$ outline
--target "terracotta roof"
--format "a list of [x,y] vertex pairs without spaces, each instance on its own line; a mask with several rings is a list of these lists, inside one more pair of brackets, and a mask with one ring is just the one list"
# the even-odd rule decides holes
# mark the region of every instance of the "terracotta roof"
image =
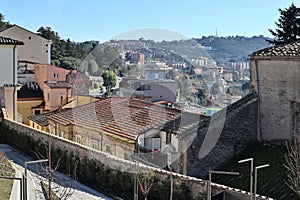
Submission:
[[56,109],[55,111],[53,111],[37,115],[33,115],[28,117],[27,118],[37,124],[43,127],[48,126],[49,124],[47,116],[51,115],[52,114],[57,113]]
[[190,118],[185,117],[181,122],[182,112],[179,110],[161,106],[135,99],[130,99],[117,97],[113,97],[91,103],[68,110],[62,111],[48,116],[48,119],[52,120],[63,125],[76,125],[104,131],[104,132],[122,137],[128,140],[135,141],[137,135],[151,129],[156,128],[160,130],[172,128],[182,128],[181,125],[185,125],[199,123],[199,115],[190,114]]
[[69,83],[65,81],[53,81],[47,80],[49,81],[45,81],[45,84],[51,88],[71,88],[71,87],[70,83]]
[[252,53],[250,56],[251,57],[299,57],[300,55],[300,41],[296,41],[291,43],[286,44],[278,45],[262,49]]
[[23,45],[25,44],[21,41],[10,38],[0,36],[0,45]]

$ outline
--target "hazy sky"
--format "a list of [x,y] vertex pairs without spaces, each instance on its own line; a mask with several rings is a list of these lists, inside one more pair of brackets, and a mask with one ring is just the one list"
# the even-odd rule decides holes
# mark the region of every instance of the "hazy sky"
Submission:
[[[217,30],[219,36],[230,36],[241,35],[249,36],[258,35],[271,36],[268,30],[276,27],[274,22],[278,20],[279,16],[278,8],[288,8],[294,0],[253,0],[249,1],[241,0],[139,0],[43,0],[1,0],[0,12],[5,15],[5,19],[10,21],[10,23],[19,25],[34,32],[41,26],[49,26],[63,38],[70,38],[75,41],[98,40],[102,42],[114,38],[123,33],[127,37],[133,36],[138,37],[142,35],[147,39],[150,37],[156,37],[155,39],[174,37],[180,37],[184,36],[188,38],[215,35]],[[299,2],[295,1],[296,6],[299,6]]]

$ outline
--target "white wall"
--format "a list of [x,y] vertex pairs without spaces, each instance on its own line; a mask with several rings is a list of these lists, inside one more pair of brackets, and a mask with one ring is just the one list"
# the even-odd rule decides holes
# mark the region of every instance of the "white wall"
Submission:
[[[13,82],[13,46],[7,45],[0,45],[0,86],[2,86],[5,84],[12,84]],[[15,63],[16,68],[15,71],[15,77],[17,80],[16,76],[17,72],[17,64]],[[17,54],[17,50],[16,48],[16,52]],[[17,62],[17,58],[15,61]]]

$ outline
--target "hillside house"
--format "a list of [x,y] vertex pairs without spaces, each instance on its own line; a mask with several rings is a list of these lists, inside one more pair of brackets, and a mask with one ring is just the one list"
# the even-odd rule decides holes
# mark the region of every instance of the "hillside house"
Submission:
[[28,67],[28,69],[33,69],[33,64],[35,63],[46,64],[50,64],[51,60],[51,47],[52,41],[44,38],[35,33],[32,32],[24,28],[17,25],[13,25],[13,26],[4,30],[0,32],[0,36],[7,37],[22,41],[25,42],[23,46],[19,48],[18,59],[19,60],[19,64]]
[[71,85],[67,80],[67,75],[71,74],[72,73],[77,73],[74,71],[68,70],[58,67],[46,64],[35,64],[34,67],[34,79],[36,83],[38,83],[39,87],[42,89],[44,97],[45,103],[45,109],[49,111],[52,111],[57,109],[61,106],[67,103],[72,97],[72,89]]
[[161,106],[140,100],[116,97],[112,97],[70,109],[64,110],[47,116],[49,123],[49,130],[50,134],[57,135],[98,150],[104,151],[121,158],[127,158],[135,152],[138,144],[140,151],[150,152],[163,151],[167,146],[172,145],[175,150],[178,151],[178,140],[175,132],[183,131],[190,126],[198,123],[201,117],[200,115],[189,114],[189,118],[181,119],[183,113],[179,110]]
[[292,43],[270,47],[255,52],[250,55],[250,64],[251,82],[250,89],[259,95],[258,108],[258,139],[266,141],[291,139],[294,132],[299,134],[300,122],[299,120],[300,112],[300,41]]

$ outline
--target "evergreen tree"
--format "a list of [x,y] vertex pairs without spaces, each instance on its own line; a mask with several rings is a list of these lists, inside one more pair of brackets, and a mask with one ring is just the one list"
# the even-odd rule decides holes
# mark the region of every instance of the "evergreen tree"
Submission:
[[275,40],[266,40],[269,42],[276,45],[289,43],[295,41],[297,41],[300,37],[300,8],[296,7],[293,2],[290,7],[285,9],[279,9],[280,14],[280,18],[277,20],[279,21],[274,23],[279,27],[277,29],[273,30],[269,29],[269,30],[274,37],[275,35]]
[[5,30],[7,28],[11,27],[12,25],[8,22],[5,21],[5,18],[3,14],[1,12],[0,15],[0,31]]
[[105,86],[108,93],[110,93],[112,88],[116,86],[117,79],[116,74],[111,70],[107,69],[103,72],[102,76],[103,80],[103,86]]

